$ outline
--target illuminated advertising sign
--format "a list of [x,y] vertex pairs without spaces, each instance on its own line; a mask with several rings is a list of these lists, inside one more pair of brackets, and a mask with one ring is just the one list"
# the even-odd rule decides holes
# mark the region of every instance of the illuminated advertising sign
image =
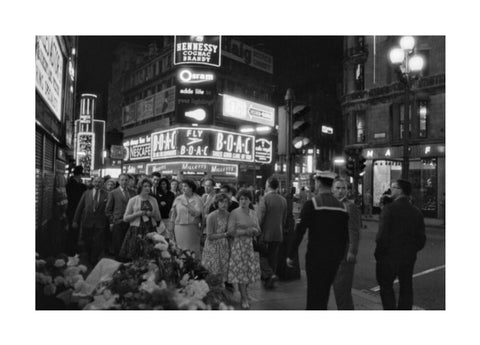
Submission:
[[267,164],[271,163],[272,159],[272,149],[273,151],[272,141],[264,138],[260,138],[262,139],[257,139],[255,142],[255,162],[258,163],[262,163]]
[[177,123],[188,123],[211,124],[213,120],[213,112],[216,96],[216,86],[214,82],[207,85],[200,85],[196,84],[192,85],[177,85],[177,106],[176,111]]
[[181,84],[202,84],[212,82],[215,80],[215,74],[210,71],[205,71],[195,70],[184,68],[186,69],[180,69],[177,74],[178,82]]
[[249,101],[239,98],[224,94],[223,97],[223,116],[240,119],[241,120],[257,123],[273,127],[275,123],[275,108]]
[[76,161],[76,165],[80,165],[83,166],[84,172],[87,176],[94,168],[94,162],[95,150],[93,149],[95,146],[94,133],[90,133],[80,132],[77,136],[77,144]]
[[63,81],[63,68],[64,62],[59,43],[56,36],[36,36],[35,52],[36,72],[35,84],[37,90],[41,96],[57,118],[61,120],[62,99]]
[[163,163],[157,163],[147,164],[147,174],[150,174],[156,170],[162,174],[173,175],[180,173],[184,175],[197,175],[201,176],[205,175],[218,176],[227,176],[238,177],[238,165],[236,164],[208,163],[210,162],[167,162]]
[[333,134],[333,128],[328,126],[322,125],[321,129],[322,133],[329,134]]
[[183,64],[201,64],[219,67],[221,64],[221,36],[174,36],[174,65]]
[[249,66],[271,74],[273,74],[273,58],[272,56],[245,44],[237,40],[226,37],[223,37],[222,55],[231,59],[245,64]]
[[123,142],[123,147],[125,148],[124,155],[123,159],[126,161],[130,161],[150,159],[151,155],[151,139],[150,135],[145,135],[137,137],[128,139]]
[[156,116],[165,114],[171,112],[175,111],[175,86],[171,87],[156,93],[154,96],[154,115]]
[[199,159],[213,159],[253,162],[254,158],[254,149],[255,137],[250,135],[225,131],[209,128],[192,128],[181,127],[173,129],[157,132],[152,134],[151,145],[151,161],[175,157],[185,157]]

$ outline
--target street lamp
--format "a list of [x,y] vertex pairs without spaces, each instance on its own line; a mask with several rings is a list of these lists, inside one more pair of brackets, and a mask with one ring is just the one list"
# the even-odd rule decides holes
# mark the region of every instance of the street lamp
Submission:
[[400,46],[392,49],[389,55],[391,63],[397,66],[397,70],[400,82],[404,85],[405,94],[404,99],[404,110],[403,133],[403,154],[402,179],[408,180],[409,172],[409,158],[410,116],[410,101],[409,97],[413,82],[419,77],[420,73],[423,68],[424,62],[423,58],[419,55],[415,55],[414,49],[415,45],[415,39],[411,36],[403,36],[399,41]]
[[291,149],[292,141],[292,122],[294,102],[295,99],[293,90],[291,88],[287,89],[285,97],[286,107],[288,111],[288,119],[286,122],[287,143],[286,150],[286,189],[289,196],[291,192],[292,180],[292,147]]

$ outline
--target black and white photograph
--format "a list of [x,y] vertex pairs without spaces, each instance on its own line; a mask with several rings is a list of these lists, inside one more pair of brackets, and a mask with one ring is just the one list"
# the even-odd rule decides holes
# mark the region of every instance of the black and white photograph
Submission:
[[[331,4],[280,1],[276,3],[208,1],[161,4],[146,0],[106,4],[88,1],[74,6],[50,1],[32,6],[22,23],[10,24],[5,54],[6,113],[19,123],[6,122],[1,136],[5,155],[5,236],[2,252],[6,315],[11,315],[5,342],[47,342],[40,333],[68,337],[71,343],[162,341],[213,343],[229,341],[282,343],[305,342],[369,343],[394,337],[393,343],[466,342],[474,337],[473,315],[479,308],[474,292],[479,280],[474,267],[476,252],[476,137],[477,123],[475,107],[477,71],[472,8],[428,5],[410,1],[398,5],[372,1]],[[9,22],[27,12],[18,5],[11,5]],[[22,314],[33,332],[21,332]]]

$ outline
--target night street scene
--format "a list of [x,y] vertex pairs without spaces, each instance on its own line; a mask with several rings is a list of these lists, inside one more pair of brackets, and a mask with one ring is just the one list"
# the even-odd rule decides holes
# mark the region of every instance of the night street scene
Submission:
[[124,36],[35,36],[35,310],[41,310],[367,310],[445,310],[445,159],[445,36],[236,36],[220,35]]

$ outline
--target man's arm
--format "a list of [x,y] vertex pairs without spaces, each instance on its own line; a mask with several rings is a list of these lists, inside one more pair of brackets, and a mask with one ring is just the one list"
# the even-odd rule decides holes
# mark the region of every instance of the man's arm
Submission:
[[82,196],[76,209],[72,224],[76,224],[78,227],[78,225],[80,222],[80,218],[83,212],[85,205],[85,200],[87,192],[86,190],[82,195]]
[[423,216],[419,211],[419,218],[417,228],[415,233],[416,241],[416,245],[417,251],[419,251],[424,248],[426,242],[425,225]]
[[113,216],[114,202],[113,191],[109,193],[108,192],[107,203],[105,209],[105,213],[110,223],[113,223]]
[[266,211],[266,207],[265,198],[262,198],[259,203],[258,211],[257,216],[258,214],[258,223],[261,229],[263,224]]
[[293,237],[290,247],[288,251],[288,255],[287,259],[293,258],[298,250],[298,247],[302,241],[307,228],[309,228],[312,221],[314,209],[313,206],[313,202],[309,199],[304,205],[301,211],[299,224],[296,226]]
[[377,246],[375,250],[375,256],[377,259],[382,256],[382,254],[386,251],[388,244],[388,238],[391,226],[391,219],[392,217],[390,208],[391,204],[387,204],[389,205],[384,206],[380,215],[379,224],[376,240]]

